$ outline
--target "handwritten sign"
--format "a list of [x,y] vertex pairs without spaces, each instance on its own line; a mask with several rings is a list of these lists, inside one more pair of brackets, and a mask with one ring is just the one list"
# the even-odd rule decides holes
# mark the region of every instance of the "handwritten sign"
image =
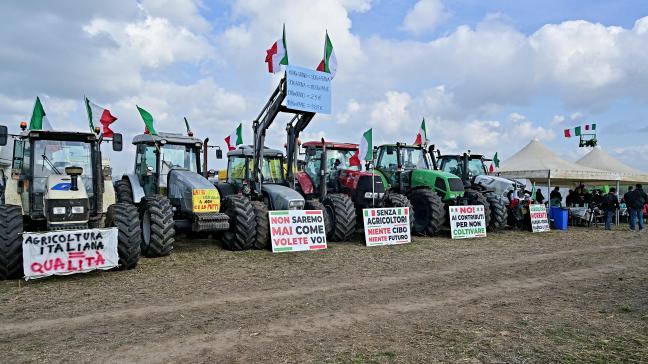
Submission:
[[118,251],[118,228],[107,228],[105,229],[93,229],[73,230],[38,233],[23,233],[23,266],[26,280],[46,277],[53,275],[68,275],[78,273],[84,273],[98,269],[104,270],[117,267],[119,262]]
[[482,205],[471,205],[467,206],[449,206],[451,234],[452,239],[461,239],[486,237],[486,228],[484,208]]
[[288,252],[325,249],[327,248],[326,235],[323,214],[322,210],[282,210],[269,212],[271,234],[272,252]]
[[530,204],[529,208],[532,230],[534,232],[545,232],[550,231],[546,207],[541,204]]
[[288,65],[286,69],[286,87],[287,94],[285,104],[288,108],[302,111],[329,114],[331,113],[331,75],[327,73],[305,68],[292,66]]
[[366,246],[372,246],[391,245],[407,243],[411,243],[411,236],[409,218],[410,209],[404,206],[399,208],[377,208],[363,209],[363,216]]
[[217,189],[192,189],[192,211],[197,213],[204,212],[220,212],[220,197],[219,193]]

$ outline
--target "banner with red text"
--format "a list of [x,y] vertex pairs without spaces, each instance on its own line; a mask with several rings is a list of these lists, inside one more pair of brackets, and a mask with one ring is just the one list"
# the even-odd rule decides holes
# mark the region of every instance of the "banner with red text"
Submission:
[[363,217],[366,246],[372,246],[391,245],[407,243],[411,243],[411,237],[409,217],[409,208],[405,207],[396,207],[394,208],[375,208],[363,209]]
[[550,228],[548,220],[547,209],[544,204],[530,204],[529,208],[532,230],[532,232],[545,232],[550,231]]
[[118,250],[118,228],[107,228],[105,229],[92,229],[57,231],[40,233],[33,233],[27,232],[23,233],[23,266],[26,280],[46,277],[53,275],[68,275],[78,273],[84,273],[98,269],[104,270],[117,267],[119,263]]
[[327,249],[326,235],[323,212],[320,210],[281,210],[279,211],[270,211],[269,213],[271,236],[272,252],[288,252]]
[[451,235],[452,239],[458,239],[473,238],[486,237],[486,227],[484,206],[480,205],[473,205],[463,206],[449,206]]

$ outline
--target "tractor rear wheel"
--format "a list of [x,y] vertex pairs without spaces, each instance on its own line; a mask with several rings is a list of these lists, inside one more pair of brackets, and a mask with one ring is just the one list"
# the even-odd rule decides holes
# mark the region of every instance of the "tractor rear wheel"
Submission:
[[256,232],[254,242],[254,247],[257,249],[266,249],[270,247],[270,232],[268,212],[266,205],[260,201],[252,201],[251,203],[254,211],[254,215],[256,224]]
[[489,231],[495,231],[500,230],[506,227],[508,218],[508,213],[506,205],[506,202],[504,197],[493,192],[485,192],[484,195],[489,204],[490,212],[490,224],[486,225]]
[[140,204],[139,213],[141,225],[142,235],[141,254],[147,257],[160,257],[169,255],[171,253],[175,239],[175,234],[172,205],[166,197],[159,195],[154,195],[143,198]]
[[114,188],[117,202],[133,204],[134,202],[133,198],[132,187],[128,179],[123,179],[115,182],[114,184]]
[[322,202],[331,220],[331,229],[327,233],[327,237],[330,241],[337,242],[349,240],[355,232],[356,226],[356,217],[355,208],[350,198],[346,195],[338,193],[331,193],[333,194],[328,194]]
[[12,205],[0,205],[0,280],[15,279],[23,277],[22,237],[23,229],[23,221],[22,210],[20,206]]
[[408,207],[410,224],[410,228],[413,229],[415,220],[415,218],[410,200],[404,195],[397,193],[388,192],[385,195],[383,202],[383,207]]
[[490,226],[491,220],[491,216],[490,205],[485,196],[481,192],[471,189],[467,189],[464,195],[468,201],[468,205],[481,205],[484,207],[485,221],[486,227]]
[[305,201],[304,210],[319,210],[323,211],[323,216],[325,228],[325,232],[328,233],[332,228],[332,222],[328,212],[326,208],[323,203],[318,200],[314,199],[309,199]]
[[222,237],[222,241],[225,248],[229,250],[245,250],[250,249],[255,246],[255,242],[257,231],[254,208],[247,197],[236,195],[225,196],[222,206],[222,211],[229,216],[229,230],[223,232]]
[[137,208],[133,205],[122,203],[117,203],[108,207],[106,215],[105,226],[118,228],[118,242],[119,270],[129,270],[136,267],[140,258],[142,234],[139,222],[139,216]]
[[443,202],[440,197],[428,188],[418,188],[409,192],[407,196],[412,206],[414,222],[413,232],[418,235],[429,236],[438,234],[442,227],[445,220],[446,212]]

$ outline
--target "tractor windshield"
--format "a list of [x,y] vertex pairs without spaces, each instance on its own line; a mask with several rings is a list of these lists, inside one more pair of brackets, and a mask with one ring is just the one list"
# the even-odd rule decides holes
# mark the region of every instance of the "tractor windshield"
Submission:
[[328,170],[359,170],[360,168],[359,160],[353,161],[352,158],[356,152],[355,150],[343,149],[327,149],[327,154],[326,158],[328,166]]
[[48,177],[53,174],[65,175],[65,168],[73,166],[80,167],[84,170],[81,176],[80,176],[88,196],[94,195],[93,184],[93,168],[91,151],[92,147],[90,143],[79,141],[39,140],[35,140],[33,144],[34,157],[33,170],[33,192],[37,194],[44,192]]
[[[442,170],[459,176],[463,176],[463,164],[460,158],[456,158],[444,158],[441,168]],[[482,160],[477,158],[469,159],[468,167],[468,171],[470,175],[474,176],[486,174],[484,170]]]
[[[249,157],[230,157],[228,164],[228,181],[235,183],[240,182],[246,179],[250,179],[247,175],[252,172],[254,168],[253,163],[253,158]],[[263,178],[263,183],[268,183],[285,184],[285,179],[283,169],[283,158],[279,157],[265,157],[262,162],[261,171]]]
[[263,177],[263,182],[266,183],[284,184],[285,180],[283,170],[283,158],[277,157],[264,157],[262,164],[262,168],[261,172]]
[[405,148],[401,148],[401,160],[404,170],[423,169],[430,169],[428,161],[427,156],[422,148],[411,148],[407,147]]

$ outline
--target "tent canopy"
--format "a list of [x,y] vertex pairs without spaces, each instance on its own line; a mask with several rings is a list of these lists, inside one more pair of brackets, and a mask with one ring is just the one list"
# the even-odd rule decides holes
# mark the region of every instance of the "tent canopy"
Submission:
[[613,172],[619,174],[621,181],[629,183],[648,183],[648,174],[635,169],[622,163],[611,156],[599,147],[595,147],[591,151],[576,162],[577,164],[588,167]]
[[567,161],[559,157],[547,148],[537,139],[533,140],[511,157],[503,162],[501,166],[498,170],[500,176],[507,178],[528,179],[540,183],[550,182],[557,183],[580,182],[607,182],[619,180],[619,175],[615,173],[584,166]]

